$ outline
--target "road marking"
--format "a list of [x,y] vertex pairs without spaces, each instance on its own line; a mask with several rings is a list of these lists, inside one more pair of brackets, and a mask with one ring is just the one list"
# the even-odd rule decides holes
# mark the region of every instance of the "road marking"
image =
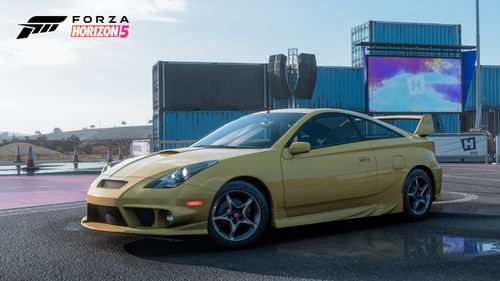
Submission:
[[458,178],[463,179],[476,180],[485,181],[489,181],[500,182],[500,179],[487,179],[483,178],[467,177],[451,175],[443,175],[443,177]]
[[480,197],[476,196],[478,195],[466,193],[460,192],[456,192],[446,191],[448,192],[443,192],[441,193],[446,193],[464,196],[461,198],[456,199],[452,200],[440,201],[433,202],[433,204],[444,204],[453,203],[466,202],[476,200]]
[[452,174],[446,174],[446,176],[458,176],[475,175],[479,175],[483,174],[487,175],[488,174],[500,174],[500,171],[495,171],[497,172],[491,172],[475,173],[468,173]]
[[27,207],[0,210],[0,217],[29,214],[33,213],[37,213],[55,211],[73,209],[81,208],[85,207],[86,203],[85,201],[81,201],[77,202],[63,203],[57,204],[47,205]]
[[448,167],[450,166],[446,167],[446,166],[443,168],[452,169],[460,169],[464,170],[481,171],[498,172],[500,172],[500,169],[478,169],[474,168],[460,167]]

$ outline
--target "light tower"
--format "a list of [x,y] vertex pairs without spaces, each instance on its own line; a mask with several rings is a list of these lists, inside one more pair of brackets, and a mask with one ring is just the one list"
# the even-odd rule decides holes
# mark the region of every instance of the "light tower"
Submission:
[[298,48],[289,48],[288,50],[287,63],[287,78],[291,93],[292,93],[291,100],[291,107],[290,104],[290,100],[289,103],[289,108],[295,108],[296,106],[295,98],[294,94],[298,81]]

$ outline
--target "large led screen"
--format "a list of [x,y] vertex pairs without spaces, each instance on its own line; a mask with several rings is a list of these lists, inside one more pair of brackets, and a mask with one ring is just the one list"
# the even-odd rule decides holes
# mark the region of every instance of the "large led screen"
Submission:
[[367,56],[367,78],[368,112],[386,112],[384,113],[399,112],[462,112],[462,77],[461,60],[452,58],[399,57]]

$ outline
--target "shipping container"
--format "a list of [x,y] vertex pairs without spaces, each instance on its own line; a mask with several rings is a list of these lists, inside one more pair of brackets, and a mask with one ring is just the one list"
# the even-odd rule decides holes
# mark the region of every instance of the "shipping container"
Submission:
[[[483,109],[491,109],[495,110],[500,109],[500,66],[481,65],[481,87],[482,103]],[[476,101],[475,102],[476,96],[476,89],[475,76],[474,74],[471,85],[469,89],[467,98],[465,101],[465,111],[475,111]]]
[[[298,107],[303,108],[338,108],[363,112],[365,109],[365,101],[363,75],[362,68],[344,67],[318,67],[316,85],[311,100],[297,100]],[[274,101],[275,108],[288,108],[289,101],[287,100]]]
[[267,106],[267,79],[266,64],[250,63],[210,63],[168,62],[160,61],[153,68],[153,102],[157,104],[157,108],[164,110],[261,110]]
[[[444,24],[422,23],[389,22],[379,21],[371,21],[352,28],[351,32],[352,48],[352,66],[358,67],[363,65],[362,56],[362,48],[354,45],[361,42],[386,43],[413,44],[430,45],[452,45],[456,46],[461,45],[461,26],[458,24]],[[415,55],[423,55],[418,53],[411,53]]]
[[170,142],[160,144],[159,148],[164,149],[178,147],[187,146],[225,124],[255,111],[163,111],[163,117],[164,122],[163,127],[164,129],[161,133],[161,140]]

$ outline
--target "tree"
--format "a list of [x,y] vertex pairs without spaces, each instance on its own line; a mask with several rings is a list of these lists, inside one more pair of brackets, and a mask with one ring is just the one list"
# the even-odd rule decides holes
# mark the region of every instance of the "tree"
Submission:
[[40,131],[35,131],[35,135],[37,136],[41,136],[42,135]]
[[152,120],[150,120],[152,119],[148,120],[147,124],[148,122],[148,124],[152,124]]
[[55,134],[64,132],[59,128],[57,127],[53,129],[53,133]]
[[121,123],[122,127],[123,126],[127,125],[127,122],[123,121]]
[[93,129],[95,128],[95,125],[91,124],[93,125],[90,125],[90,128]]

